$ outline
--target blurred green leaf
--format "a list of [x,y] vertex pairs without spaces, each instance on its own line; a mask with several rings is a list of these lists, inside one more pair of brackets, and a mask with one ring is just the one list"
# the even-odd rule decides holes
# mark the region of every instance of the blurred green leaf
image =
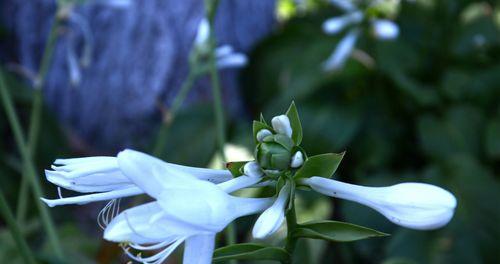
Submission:
[[487,155],[491,158],[496,160],[500,159],[500,120],[496,119],[498,120],[493,120],[488,123],[486,130],[486,134],[485,147]]
[[214,255],[213,261],[218,262],[228,260],[273,260],[282,262],[286,262],[289,258],[289,255],[284,249],[260,244],[245,243],[243,244],[236,244],[224,247],[219,248],[215,250]]
[[246,163],[251,162],[249,161],[237,161],[233,162],[227,162],[226,164],[226,168],[230,171],[233,176],[234,177],[238,177],[242,175],[243,175],[242,168]]
[[374,237],[378,237],[387,236],[387,234],[368,228],[348,223],[335,221],[317,221],[301,224],[296,230],[294,236],[302,238],[306,238],[319,239],[325,240],[333,242],[348,242],[360,240]]

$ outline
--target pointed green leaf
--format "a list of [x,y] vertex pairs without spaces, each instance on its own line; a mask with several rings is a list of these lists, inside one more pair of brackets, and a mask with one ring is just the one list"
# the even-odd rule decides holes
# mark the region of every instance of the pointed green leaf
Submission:
[[289,108],[286,113],[287,117],[289,118],[291,127],[292,129],[292,138],[296,145],[300,145],[302,138],[302,129],[300,120],[297,109],[293,100]]
[[285,250],[281,248],[258,244],[246,243],[241,244],[236,244],[224,247],[219,248],[215,250],[214,255],[213,262],[216,262],[230,260],[273,260],[277,261],[284,262],[289,260],[289,254]]
[[255,121],[254,119],[253,124],[253,136],[255,143],[259,143],[258,142],[256,137],[258,132],[263,129],[267,129],[272,132],[274,131],[271,127],[264,123],[259,121]]
[[334,242],[347,242],[365,239],[375,237],[379,237],[388,236],[388,234],[364,227],[348,223],[335,221],[316,221],[302,224],[296,229],[294,236],[302,238],[320,239],[329,241]]
[[260,115],[260,122],[266,124],[267,126],[267,123],[262,113]]
[[225,166],[226,166],[226,169],[228,169],[234,177],[238,177],[244,174],[242,172],[242,167],[247,163],[251,161],[235,161],[233,162],[227,162]]
[[346,152],[340,153],[328,153],[309,157],[305,161],[303,166],[296,172],[295,177],[298,178],[308,178],[314,176],[318,176],[328,178],[334,174],[338,167],[345,153]]

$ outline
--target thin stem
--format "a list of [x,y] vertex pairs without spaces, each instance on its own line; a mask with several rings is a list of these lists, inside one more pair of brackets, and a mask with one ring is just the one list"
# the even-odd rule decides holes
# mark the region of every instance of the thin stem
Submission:
[[170,127],[182,105],[189,92],[198,76],[197,72],[191,69],[190,70],[186,79],[183,83],[181,88],[174,99],[171,107],[168,112],[166,117],[161,124],[161,126],[154,146],[153,155],[160,158],[163,154],[167,140],[168,134]]
[[0,213],[3,217],[15,242],[16,243],[25,262],[32,264],[36,263],[32,253],[26,241],[22,235],[21,230],[13,215],[12,211],[11,211],[5,198],[2,191],[0,189]]
[[17,203],[16,216],[17,221],[22,224],[23,223],[26,216],[28,203],[29,187],[29,183],[27,179],[26,173],[24,167],[26,166],[23,166],[23,176],[21,180],[21,186],[19,192]]
[[290,258],[288,262],[286,263],[292,263],[293,254],[295,250],[297,242],[297,239],[294,234],[295,234],[295,230],[298,226],[297,221],[295,209],[295,191],[294,193],[295,188],[293,180],[291,180],[292,184],[288,210],[286,212],[285,217],[286,215],[287,229],[287,238],[285,246],[285,250],[289,253]]
[[28,147],[23,135],[24,135],[19,121],[19,118],[14,110],[12,99],[7,89],[2,72],[0,72],[0,96],[11,127],[12,127],[16,143],[24,163],[26,166],[26,175],[33,190],[33,195],[39,211],[41,219],[49,240],[57,257],[61,259],[63,258],[62,248],[58,237],[56,233],[53,221],[48,211],[47,207],[43,204],[39,198],[43,196],[42,188],[37,178],[35,167]]

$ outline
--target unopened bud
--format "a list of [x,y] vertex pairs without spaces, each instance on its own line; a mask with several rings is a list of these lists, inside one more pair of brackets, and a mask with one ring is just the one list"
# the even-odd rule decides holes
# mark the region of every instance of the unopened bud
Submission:
[[245,164],[243,170],[244,170],[244,174],[251,177],[261,177],[263,174],[263,172],[261,168],[257,162],[253,162],[253,161]]
[[270,135],[272,135],[272,132],[267,129],[262,129],[256,134],[256,138],[258,142],[262,142],[264,138]]
[[301,151],[297,151],[292,157],[291,161],[291,165],[289,165],[293,168],[297,168],[303,165],[304,159],[303,155]]
[[292,134],[292,129],[291,127],[289,118],[285,115],[278,115],[280,116],[276,116],[271,120],[273,129],[274,129],[277,133],[285,135],[291,138]]

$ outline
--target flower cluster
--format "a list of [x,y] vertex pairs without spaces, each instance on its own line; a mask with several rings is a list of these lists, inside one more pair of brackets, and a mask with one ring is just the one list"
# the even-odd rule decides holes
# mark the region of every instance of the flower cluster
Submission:
[[[350,0],[331,0],[330,2],[341,10],[346,14],[336,17],[330,18],[323,23],[323,30],[326,34],[333,35],[338,34],[348,27],[349,29],[346,35],[341,39],[333,53],[330,56],[323,65],[325,70],[336,70],[340,69],[351,54],[362,29],[362,22],[367,21],[375,38],[382,40],[390,40],[396,38],[399,34],[399,27],[393,22],[387,19],[371,18],[367,17],[366,12],[361,10]],[[371,7],[378,5],[382,1],[373,1]]]
[[[299,186],[330,196],[356,202],[373,208],[395,224],[414,229],[426,230],[442,227],[452,219],[457,200],[451,193],[439,187],[422,183],[404,183],[386,187],[366,187],[345,183],[331,179],[344,154],[330,153],[308,157],[300,145],[302,138],[302,130],[296,107],[293,103],[285,114],[274,117],[269,126],[263,118],[253,123],[253,132],[256,145],[254,153],[255,160],[227,163],[227,171],[183,166],[165,162],[143,153],[132,150],[124,150],[115,157],[93,157],[56,160],[51,170],[46,171],[47,180],[63,188],[86,194],[73,197],[60,197],[54,200],[42,199],[50,206],[70,204],[83,204],[97,201],[110,200],[99,215],[99,222],[104,229],[104,239],[121,244],[125,252],[131,259],[144,263],[162,263],[184,241],[184,263],[211,263],[214,254],[215,235],[237,218],[248,215],[261,213],[252,230],[253,237],[259,239],[264,238],[276,232],[294,209],[295,194]],[[359,239],[383,234],[373,230],[341,222],[296,223],[288,229],[294,228],[293,238],[317,238],[335,241],[349,241],[331,237],[331,230],[339,231],[346,227],[362,231],[368,235]],[[246,198],[230,195],[235,191],[249,187],[258,188],[272,188],[276,189],[274,197],[256,198]],[[119,212],[119,199],[145,193],[154,200]],[[264,247],[253,244],[248,244],[236,250],[240,257],[252,250]],[[276,258],[287,252],[282,249],[274,249],[276,254],[268,254]],[[154,252],[147,257],[136,251]],[[224,257],[228,256],[230,250],[226,248]]]

